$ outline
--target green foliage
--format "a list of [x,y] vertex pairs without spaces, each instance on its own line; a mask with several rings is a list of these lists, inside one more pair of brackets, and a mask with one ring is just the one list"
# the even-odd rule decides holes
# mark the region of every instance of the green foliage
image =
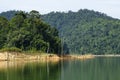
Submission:
[[0,51],[1,52],[7,52],[5,51],[10,52],[22,52],[22,50],[18,48],[14,47],[10,47],[12,48],[2,48]]
[[9,24],[7,19],[3,17],[0,17],[0,48],[3,48],[4,44],[6,42],[6,38],[7,34],[6,36],[8,29],[9,31]]
[[5,17],[9,20],[18,12],[20,11],[11,10],[13,11],[2,12],[0,15],[0,16]]
[[60,12],[52,12],[48,14],[42,16],[42,19],[48,23],[52,26],[54,26],[58,29],[60,33],[59,34],[62,39],[62,42],[67,44],[70,51],[70,53],[75,53],[84,54],[88,53],[99,54],[120,54],[120,20],[116,19],[110,17],[105,14],[98,12],[92,11],[85,9],[83,10],[79,10],[78,12],[74,12],[70,11],[68,13]]
[[[4,48],[2,47],[7,48],[11,50],[11,47],[15,47],[20,49],[24,51],[37,51],[56,53],[60,53],[61,48],[60,43],[61,43],[59,38],[57,29],[53,28],[52,27],[41,20],[39,12],[33,10],[29,13],[27,13],[20,11],[17,13],[8,21],[6,18],[0,17],[0,27],[4,28],[3,29],[2,31],[2,29],[0,30],[1,34],[1,38],[4,37],[6,38],[0,39],[0,47],[2,48]],[[9,25],[6,24],[8,23]],[[5,37],[4,35],[5,33]]]
[[[56,52],[56,50],[59,54],[63,49],[62,53],[68,53],[68,52],[72,53],[87,54],[85,53],[102,54],[120,54],[120,20],[110,17],[105,14],[98,12],[92,11],[86,9],[82,10],[79,10],[78,12],[74,12],[70,11],[66,13],[62,12],[52,12],[48,14],[44,15],[42,15],[38,14],[38,12],[33,10],[31,13],[27,14],[27,18],[23,17],[24,16],[20,16],[15,20],[20,20],[21,24],[20,22],[20,26],[18,25],[19,23],[16,22],[15,24],[14,20],[16,19],[10,20],[10,17],[13,17],[13,15],[20,11],[12,11],[4,12],[0,14],[1,16],[5,16],[11,23],[10,25],[13,26],[10,31],[8,36],[11,37],[11,42],[7,41],[8,46],[9,45],[13,45],[14,41],[14,40],[19,39],[14,37],[14,36],[18,36],[20,39],[15,43],[21,43],[16,45],[23,50],[34,49],[33,45],[34,46],[40,42],[39,40],[37,41],[36,39],[39,39],[45,41],[45,45],[44,42],[42,44],[46,46],[43,50],[43,51],[47,49],[50,52]],[[0,40],[1,45],[0,46],[1,47],[3,47],[6,40],[5,37],[2,36]],[[24,38],[28,42],[26,45],[22,45],[24,40]],[[51,24],[49,25],[48,25],[42,22],[42,20],[43,20],[49,24]],[[29,45],[31,42],[32,47],[27,47],[27,44]],[[62,42],[58,37],[58,33],[61,38]],[[22,28],[16,28],[17,27],[14,28],[14,25]],[[48,28],[51,26],[57,27],[55,28]],[[13,31],[17,35],[12,35]],[[18,29],[18,31],[14,31],[16,29]],[[1,35],[6,35],[4,34],[0,34]],[[40,50],[38,49],[34,48],[37,50]],[[42,17],[39,19],[37,18]],[[56,28],[59,30],[57,31]],[[28,35],[31,34],[32,36]],[[40,46],[37,47],[40,48]],[[27,27],[22,27],[25,26]]]

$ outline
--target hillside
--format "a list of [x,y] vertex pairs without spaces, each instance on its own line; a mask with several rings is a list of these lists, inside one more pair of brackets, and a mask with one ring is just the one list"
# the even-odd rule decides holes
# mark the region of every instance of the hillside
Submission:
[[12,11],[8,11],[0,13],[0,17],[1,16],[5,17],[9,20],[18,12],[20,11],[10,10]]
[[[8,14],[11,12],[9,12],[4,15],[9,15],[7,14],[11,15],[9,17],[10,19],[8,20],[4,17],[0,16],[0,50],[1,48],[3,52],[5,50],[9,51],[13,50],[16,51],[14,50],[30,51],[35,52],[35,51],[50,53],[62,53],[60,52],[61,48],[61,40],[59,38],[58,34],[58,30],[56,28],[52,27],[48,24],[47,24],[41,20],[41,16],[38,11],[32,10],[34,11],[32,11],[28,13],[26,13],[22,11],[17,12],[17,14],[14,10],[11,14]],[[7,17],[9,16],[5,16]],[[13,15],[14,14],[16,15]],[[12,15],[14,16],[11,16]]]
[[[61,37],[62,42],[64,45],[64,51],[67,50],[67,52],[69,47],[69,52],[72,53],[84,54],[88,53],[97,54],[120,54],[120,20],[112,18],[113,17],[107,16],[107,15],[103,13],[97,12],[90,10],[85,9],[83,10],[79,10],[78,12],[74,12],[70,11],[66,13],[64,12],[52,12],[48,14],[42,15],[41,18],[46,22],[52,26],[57,28],[59,32],[59,36]],[[3,16],[6,16],[4,12],[4,14],[2,13]]]
[[55,26],[60,32],[60,34],[59,34],[61,37],[63,42],[67,43],[68,47],[69,47],[70,53],[78,53],[83,54],[87,53],[100,54],[119,54],[120,52],[120,20],[118,20],[108,16],[107,15],[102,13],[89,10],[85,9],[83,10],[79,10],[78,12],[74,12],[70,11],[68,13],[60,12],[52,12],[48,14],[42,16],[43,20],[50,24],[52,25],[50,26]]

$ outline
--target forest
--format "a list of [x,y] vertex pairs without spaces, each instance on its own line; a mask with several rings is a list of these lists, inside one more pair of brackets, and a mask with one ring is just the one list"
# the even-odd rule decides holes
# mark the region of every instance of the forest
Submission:
[[5,49],[9,50],[13,49],[14,50],[18,49],[20,52],[20,50],[23,51],[35,51],[40,52],[53,53],[60,54],[61,52],[60,53],[61,47],[61,41],[58,35],[58,30],[54,27],[52,27],[48,24],[41,20],[41,16],[39,12],[34,10],[32,10],[32,11],[28,13],[21,11],[15,12],[14,10],[15,13],[11,16],[9,12],[8,14],[12,17],[9,19],[8,19],[2,16],[0,16],[0,49]]
[[[0,46],[2,48],[12,44],[12,46],[14,46],[23,50],[28,50],[32,49],[39,50],[40,48],[41,42],[44,47],[42,47],[43,52],[44,51],[48,50],[48,45],[49,47],[51,52],[58,52],[59,54],[60,45],[62,49],[63,47],[63,53],[80,54],[98,54],[96,55],[105,54],[120,54],[120,20],[118,19],[113,18],[103,13],[91,10],[83,9],[80,10],[76,12],[71,11],[65,12],[52,12],[47,14],[41,15],[40,19],[38,19],[40,17],[34,18],[30,18],[27,14],[27,18],[21,17],[19,15],[19,18],[17,17],[18,15],[14,16],[16,12],[20,12],[18,11],[9,11],[1,13],[0,15],[5,17],[8,19],[1,17],[0,22],[1,20],[0,24],[4,25],[4,27],[10,26],[9,27],[11,28],[5,28],[1,29],[0,34],[1,32],[0,36],[2,36],[0,40],[0,43],[2,43]],[[43,25],[48,27],[46,29],[45,27],[43,32],[42,35],[36,35],[42,31],[41,27],[36,26],[38,25]],[[37,18],[39,23],[40,21],[41,23],[39,24],[37,24],[36,20]],[[46,25],[45,23],[42,23],[45,22],[50,25]],[[28,36],[30,33],[32,33],[31,36]],[[48,39],[52,39],[54,41],[52,41]],[[24,46],[24,43],[28,43],[26,44]],[[35,22],[32,21],[35,19]],[[48,34],[50,34],[49,38],[48,35]],[[8,30],[5,30],[3,29],[7,29]],[[26,36],[25,38],[24,35],[26,35]],[[41,22],[42,19],[43,22],[42,22]],[[62,44],[62,45],[60,44],[61,42]],[[49,27],[51,26],[52,28]],[[40,27],[40,32],[39,30]],[[58,38],[60,37],[61,39]],[[37,43],[38,45],[35,44]],[[55,47],[57,46],[58,48]],[[24,32],[25,30],[25,34]],[[32,36],[32,40],[31,38]]]

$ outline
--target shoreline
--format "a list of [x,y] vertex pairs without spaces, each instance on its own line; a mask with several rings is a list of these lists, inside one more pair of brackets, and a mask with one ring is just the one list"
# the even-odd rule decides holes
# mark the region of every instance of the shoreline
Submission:
[[84,59],[89,59],[94,58],[94,55],[88,54],[90,55],[69,55],[59,56],[55,54],[46,54],[48,53],[40,54],[27,54],[23,53],[11,52],[0,52],[0,61],[35,61],[33,60],[42,61],[44,62],[45,61],[49,61],[56,62],[60,60],[64,60],[69,59],[67,60],[76,59],[81,59],[79,60]]
[[96,57],[120,57],[120,55],[113,55],[115,54],[111,55],[94,55],[90,54],[82,55],[78,55],[74,54],[76,55],[70,55],[72,54],[68,55],[59,56],[55,54],[49,54],[45,53],[41,54],[37,53],[39,54],[27,54],[23,53],[11,52],[0,52],[0,62],[3,61],[34,61],[35,60],[40,61],[44,61],[42,62],[47,61],[56,62],[60,60],[79,60],[92,59]]
[[[59,56],[55,54],[45,54],[47,53],[43,54],[27,54],[23,53],[9,52],[0,52],[0,62],[1,66],[0,64],[0,70],[6,69],[9,68],[18,68],[25,65],[27,63],[32,63],[37,62],[45,64],[50,62],[51,63],[56,64],[62,60],[83,60],[95,58],[91,55],[78,55],[80,56],[76,55],[71,55]],[[8,57],[9,55],[9,59]]]
[[110,55],[93,55],[96,57],[120,57],[120,55],[112,54],[113,55],[108,54]]
[[[33,63],[35,62],[44,63],[42,64],[50,62],[51,64],[51,62],[55,64],[59,62],[61,60],[84,60],[93,59],[99,57],[120,57],[120,55],[94,55],[90,54],[82,55],[71,55],[59,56],[55,54],[26,54],[22,53],[10,52],[0,52],[0,65],[1,63],[0,67],[0,71],[2,69],[7,69],[9,67],[17,67],[25,65],[25,64],[31,62],[29,63],[33,62]],[[9,60],[7,60],[7,57],[9,53]]]

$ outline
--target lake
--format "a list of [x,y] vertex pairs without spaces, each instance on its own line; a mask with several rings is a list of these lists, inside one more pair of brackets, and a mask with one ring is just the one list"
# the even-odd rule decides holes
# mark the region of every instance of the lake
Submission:
[[0,80],[120,80],[120,57],[97,57],[97,58],[85,60],[67,60],[56,62],[0,62]]

